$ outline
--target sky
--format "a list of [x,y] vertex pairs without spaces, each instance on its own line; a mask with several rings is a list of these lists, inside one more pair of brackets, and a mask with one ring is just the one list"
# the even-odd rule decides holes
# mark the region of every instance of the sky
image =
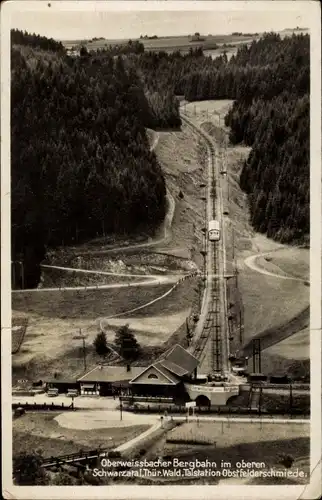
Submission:
[[[290,8],[282,10],[274,7],[281,2],[253,2],[257,4],[262,4],[263,8],[245,11],[227,9],[218,11],[194,10],[170,11],[164,10],[154,11],[150,10],[138,11],[137,2],[133,2],[133,11],[111,11],[99,12],[100,7],[99,2],[84,12],[52,9],[39,11],[15,12],[11,14],[11,27],[26,31],[61,40],[89,39],[95,37],[103,37],[109,39],[139,38],[141,34],[164,36],[186,35],[197,32],[204,34],[228,34],[235,31],[247,33],[270,31],[280,31],[286,28],[308,27],[308,24],[302,2],[291,2]],[[185,5],[187,10],[188,2],[177,2]],[[200,2],[203,6],[208,2]],[[77,2],[80,7],[83,2]],[[145,6],[150,2],[144,2]],[[105,6],[109,2],[104,2]],[[167,1],[163,4],[167,6]],[[233,2],[235,6],[238,2]]]

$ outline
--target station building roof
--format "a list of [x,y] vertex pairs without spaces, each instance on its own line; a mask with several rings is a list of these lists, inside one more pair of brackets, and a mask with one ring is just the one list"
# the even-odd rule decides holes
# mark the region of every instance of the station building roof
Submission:
[[83,383],[108,383],[125,381],[129,381],[136,376],[142,372],[146,368],[141,366],[131,366],[129,370],[128,370],[127,366],[119,366],[99,365],[78,379],[78,382]]

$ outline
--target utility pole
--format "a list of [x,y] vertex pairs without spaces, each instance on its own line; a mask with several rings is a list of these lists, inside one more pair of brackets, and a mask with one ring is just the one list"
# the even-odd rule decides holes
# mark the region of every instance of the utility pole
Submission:
[[85,338],[86,338],[83,334],[82,336],[82,331],[80,327],[79,331],[79,335],[78,338],[82,340],[82,348],[83,356],[84,370],[85,372],[87,368],[86,361],[86,351]]
[[19,261],[21,268],[21,273],[22,285],[22,289],[24,289],[24,265],[22,261]]
[[15,266],[15,262],[13,261],[11,262],[12,268],[12,289],[15,289],[16,283],[16,279]]
[[240,345],[241,347],[243,342],[242,329],[242,315],[241,306],[239,309],[239,335]]
[[122,390],[119,397],[120,407],[120,418],[121,422],[123,417],[122,416],[123,405],[122,407]]

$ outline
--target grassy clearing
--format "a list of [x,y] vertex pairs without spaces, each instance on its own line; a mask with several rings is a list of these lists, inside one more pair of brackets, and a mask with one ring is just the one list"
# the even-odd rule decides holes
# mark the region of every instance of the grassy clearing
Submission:
[[13,455],[23,452],[40,449],[44,457],[48,457],[76,452],[96,449],[99,447],[104,448],[113,448],[133,438],[146,430],[150,426],[146,425],[138,425],[120,428],[116,427],[108,428],[85,430],[80,430],[68,429],[61,426],[53,419],[59,414],[55,412],[54,414],[38,413],[28,413],[13,421]]
[[[91,357],[91,347],[96,335],[99,331],[99,318],[107,317],[144,304],[158,297],[170,289],[171,285],[164,285],[155,287],[139,287],[104,290],[49,292],[29,292],[13,294],[13,316],[28,318],[28,326],[24,341],[18,353],[14,355],[12,360],[14,381],[20,378],[27,378],[52,376],[57,370],[66,376],[75,374],[79,375],[83,368],[83,356],[80,350],[82,346],[80,340],[73,339],[80,331],[86,336],[87,356],[87,368],[90,369],[92,363],[98,362],[96,356]],[[124,318],[124,324],[128,321]]]
[[267,256],[270,261],[270,263],[274,265],[279,269],[288,275],[296,277],[303,279],[308,280],[310,275],[310,255],[309,249],[301,248],[293,248],[289,248],[280,250],[273,252]]
[[196,278],[189,278],[178,285],[173,291],[173,292],[160,301],[134,313],[135,317],[150,316],[156,315],[159,316],[166,316],[177,312],[184,309],[190,308],[197,295],[197,291],[196,291],[198,279]]
[[[272,469],[285,470],[281,462],[286,453],[291,455],[294,461],[290,470],[294,471],[298,467],[306,474],[305,478],[295,480],[299,483],[307,482],[307,478],[309,474],[309,459],[310,447],[309,424],[269,424],[265,423],[247,424],[234,424],[232,420],[229,424],[216,422],[212,423],[201,423],[186,424],[170,432],[168,436],[182,436],[188,434],[194,436],[196,440],[207,438],[215,444],[205,446],[165,443],[163,454],[169,457],[173,456],[181,460],[192,461],[198,460],[203,461],[208,460],[217,464],[217,469],[221,471],[221,461],[229,462],[231,471],[236,468],[236,462],[245,461],[262,463],[261,471]],[[219,478],[213,478],[213,483],[217,482]]]
[[[168,439],[183,440],[189,439],[199,441],[203,439],[207,440],[207,443],[214,443],[222,449],[237,445],[266,442],[272,439],[279,440],[301,438],[305,437],[309,438],[309,424],[296,424],[260,423],[253,424],[247,423],[235,423],[232,419],[229,423],[215,422],[195,422],[185,423],[172,430],[168,435]],[[240,460],[236,456],[234,460]],[[246,459],[246,457],[239,456],[242,458]]]
[[246,269],[239,275],[239,284],[243,299],[245,310],[244,324],[245,326],[244,338],[245,343],[255,335],[269,328],[274,328],[286,323],[296,316],[309,305],[309,288],[304,286],[301,282],[295,282],[288,280],[280,280],[274,277],[264,275],[251,270]]
[[310,334],[309,328],[305,328],[305,329],[301,331],[265,350],[264,355],[267,356],[273,356],[275,355],[280,356],[289,360],[304,360],[309,358],[309,354]]
[[86,273],[79,271],[66,271],[57,269],[43,268],[40,288],[53,288],[76,287],[95,286],[120,283],[138,283],[146,281],[148,278],[141,277],[121,276],[103,275],[99,273]]
[[84,317],[88,319],[95,319],[99,317],[106,317],[113,314],[117,314],[144,304],[158,297],[170,289],[172,285],[165,285],[142,287],[126,287],[117,289],[99,290],[66,290],[51,292],[30,292],[14,293],[12,296],[12,305],[13,311],[23,311],[45,317],[71,320]]
[[[200,267],[202,264],[202,258],[199,253],[202,240],[201,229],[204,225],[204,202],[200,199],[204,194],[199,184],[206,182],[206,173],[203,164],[206,150],[196,133],[184,124],[181,131],[160,133],[159,143],[156,149],[156,153],[165,174],[168,187],[175,199],[176,206],[171,230],[172,242],[163,249],[168,253],[191,259]],[[183,198],[178,197],[181,190]]]

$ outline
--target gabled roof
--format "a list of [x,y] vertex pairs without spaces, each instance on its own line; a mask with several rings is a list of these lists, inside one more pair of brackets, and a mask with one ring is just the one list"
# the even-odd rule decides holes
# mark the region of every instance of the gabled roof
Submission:
[[159,362],[166,368],[177,375],[180,376],[191,374],[196,367],[198,366],[199,362],[197,358],[196,358],[180,345],[177,344],[170,349],[160,358]]
[[[144,374],[148,373],[151,369],[161,374],[164,380],[163,385],[176,385],[180,382],[180,378],[178,377],[177,377],[165,368],[158,362],[155,363],[148,366],[130,381],[130,384],[145,384],[147,383],[152,384],[155,382],[151,381],[147,382],[146,380],[142,382],[141,377],[145,375]],[[158,385],[160,382],[159,380]]]
[[131,383],[135,383],[139,376],[144,374],[147,370],[153,367],[164,375],[169,380],[170,384],[178,384],[182,376],[191,374],[198,365],[199,363],[198,359],[196,358],[178,344],[176,344],[163,354],[161,358],[154,363],[145,368],[141,373],[132,378]]
[[143,367],[136,366],[132,366],[128,372],[126,366],[114,366],[102,365],[96,367],[86,374],[76,380],[82,383],[93,382],[109,382],[128,381],[135,377],[139,374],[142,373]]
[[167,360],[165,360],[160,361],[160,364],[168,370],[169,370],[176,375],[181,376],[185,375],[186,373],[186,372],[185,368],[183,368],[172,362]]
[[175,375],[172,373],[161,364],[161,363],[158,362],[154,364],[154,365],[160,372],[174,384],[176,384],[180,382],[180,378]]

